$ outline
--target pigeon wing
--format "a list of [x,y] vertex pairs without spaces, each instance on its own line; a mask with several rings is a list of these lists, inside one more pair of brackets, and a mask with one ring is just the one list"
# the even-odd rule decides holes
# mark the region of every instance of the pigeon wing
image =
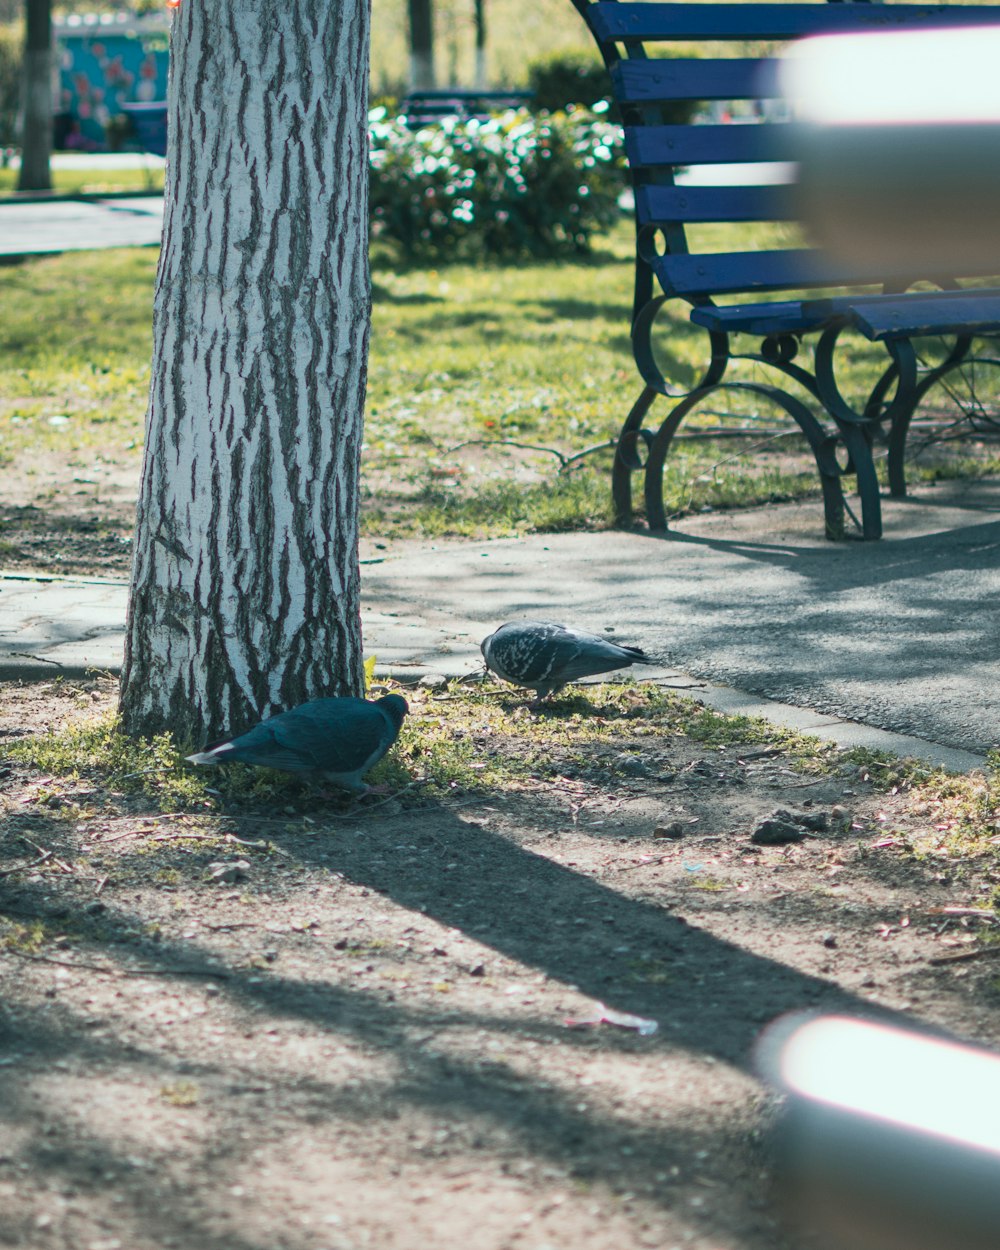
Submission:
[[390,726],[382,710],[362,699],[339,698],[313,701],[273,719],[282,722],[277,728],[280,744],[293,756],[309,760],[309,769],[331,774],[350,774],[362,771],[388,749],[393,739]]
[[617,670],[645,660],[642,652],[634,648],[626,648],[603,638],[564,627],[558,638],[553,640],[552,649],[554,653],[553,672],[558,674],[560,680],[566,682]]

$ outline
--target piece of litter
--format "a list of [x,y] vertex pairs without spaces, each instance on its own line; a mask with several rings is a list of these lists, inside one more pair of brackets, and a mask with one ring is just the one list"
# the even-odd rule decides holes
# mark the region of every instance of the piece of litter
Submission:
[[633,1029],[643,1036],[655,1035],[659,1027],[656,1021],[609,1008],[601,1003],[595,1003],[593,1012],[588,1016],[575,1019],[567,1018],[564,1022],[567,1027],[572,1028],[592,1027],[605,1022],[622,1028]]

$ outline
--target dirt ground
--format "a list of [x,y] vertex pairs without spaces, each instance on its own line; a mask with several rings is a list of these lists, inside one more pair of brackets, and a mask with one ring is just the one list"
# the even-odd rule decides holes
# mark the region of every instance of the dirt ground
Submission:
[[[445,797],[370,797],[352,806],[308,796],[267,812],[225,803],[210,811],[171,812],[150,799],[107,792],[88,775],[66,781],[8,764],[0,784],[0,1241],[24,1250],[361,1250],[607,1250],[627,1246],[690,1250],[785,1250],[812,1243],[781,1225],[764,1136],[774,1103],[753,1072],[754,1041],[770,1020],[797,1009],[899,1014],[990,1045],[1000,1042],[998,961],[968,956],[989,919],[935,910],[983,906],[997,885],[995,859],[958,866],[945,854],[910,855],[906,838],[934,829],[935,812],[915,809],[908,795],[877,793],[857,768],[808,778],[775,748],[737,744],[711,749],[677,736],[644,739],[641,761],[628,765],[607,741],[585,755],[552,747],[554,771],[496,794],[466,786]],[[0,733],[10,740],[111,705],[113,687],[100,682],[5,688]],[[791,845],[754,845],[750,832],[779,808],[828,826]],[[593,1018],[599,1004],[657,1023],[657,1031],[570,1022]],[[448,717],[431,692],[413,696],[413,715]]]

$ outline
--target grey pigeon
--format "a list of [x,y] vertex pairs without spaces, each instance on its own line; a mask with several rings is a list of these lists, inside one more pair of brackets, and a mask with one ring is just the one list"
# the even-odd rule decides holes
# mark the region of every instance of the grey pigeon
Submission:
[[629,667],[634,664],[657,663],[638,648],[622,646],[603,638],[559,624],[533,621],[505,623],[482,642],[481,649],[487,668],[505,681],[534,690],[539,701],[569,682]]
[[234,761],[319,777],[353,793],[363,794],[369,791],[361,776],[385,755],[397,738],[409,706],[400,695],[390,694],[374,702],[352,697],[317,699],[267,718],[242,735],[216,743],[186,758],[194,764],[220,764]]

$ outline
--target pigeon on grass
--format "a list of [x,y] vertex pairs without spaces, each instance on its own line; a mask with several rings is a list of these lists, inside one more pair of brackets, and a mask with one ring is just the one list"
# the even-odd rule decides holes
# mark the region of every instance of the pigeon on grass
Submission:
[[392,694],[373,702],[351,697],[315,699],[268,718],[241,735],[217,743],[186,758],[193,764],[222,764],[234,761],[315,777],[361,796],[370,790],[361,777],[386,754],[397,738],[409,706],[401,696]]
[[604,638],[559,624],[533,621],[505,623],[482,642],[481,649],[487,668],[505,681],[534,690],[537,702],[542,700],[569,682],[629,667],[634,664],[652,664],[658,662],[638,648],[621,646]]

